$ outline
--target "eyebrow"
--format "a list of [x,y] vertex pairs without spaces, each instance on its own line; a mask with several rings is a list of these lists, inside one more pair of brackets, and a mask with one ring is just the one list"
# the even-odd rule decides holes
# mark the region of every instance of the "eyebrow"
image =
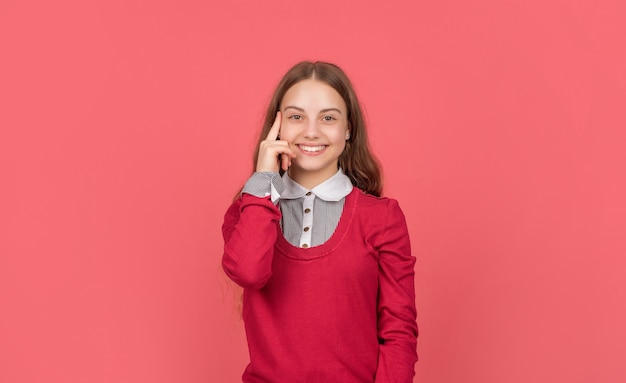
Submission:
[[[337,108],[325,108],[327,109],[323,109],[318,113],[326,113],[331,111],[335,111],[340,114],[342,114],[341,110]],[[289,105],[284,108],[284,110],[290,109],[295,109],[301,112],[305,112],[306,111],[302,108],[295,106]]]

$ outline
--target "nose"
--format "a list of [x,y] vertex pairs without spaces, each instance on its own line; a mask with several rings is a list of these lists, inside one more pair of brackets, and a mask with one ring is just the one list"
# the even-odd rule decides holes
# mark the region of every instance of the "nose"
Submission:
[[304,137],[310,139],[314,138],[318,138],[320,135],[320,128],[317,121],[316,121],[312,119],[307,122],[304,133]]

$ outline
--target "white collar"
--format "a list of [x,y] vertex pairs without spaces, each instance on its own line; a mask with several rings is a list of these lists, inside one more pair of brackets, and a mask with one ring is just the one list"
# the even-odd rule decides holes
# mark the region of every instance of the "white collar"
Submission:
[[[339,170],[330,178],[310,190],[315,196],[320,198],[325,201],[339,201],[347,196],[352,191],[353,186],[349,178],[345,175],[341,169],[337,169]],[[295,199],[304,197],[309,190],[308,190],[290,178],[286,171],[282,177],[285,187],[284,191],[280,195],[280,199]]]

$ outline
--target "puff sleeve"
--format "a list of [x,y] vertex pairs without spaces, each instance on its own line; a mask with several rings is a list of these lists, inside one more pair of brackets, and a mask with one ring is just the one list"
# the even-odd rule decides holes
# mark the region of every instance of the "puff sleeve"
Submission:
[[375,379],[375,383],[412,383],[414,374],[414,366],[418,359],[416,348],[418,331],[416,321],[414,277],[415,258],[411,253],[410,240],[404,215],[399,206],[397,201],[390,199],[388,204],[384,230],[378,245],[379,257],[379,278],[377,312],[378,318],[378,336],[380,344],[377,369]]
[[274,247],[277,237],[277,224],[281,216],[279,208],[271,202],[270,197],[258,197],[244,193],[241,198],[235,201],[226,212],[222,229],[224,240],[224,252],[222,260],[222,265],[226,275],[243,288],[261,289],[272,275],[272,263]]

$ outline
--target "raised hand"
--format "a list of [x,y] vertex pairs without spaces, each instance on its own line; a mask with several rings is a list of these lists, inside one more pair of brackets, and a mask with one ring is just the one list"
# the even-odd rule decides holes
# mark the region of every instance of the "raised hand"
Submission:
[[281,123],[281,112],[277,112],[276,118],[265,140],[261,141],[257,161],[256,172],[278,172],[280,165],[285,172],[291,165],[291,159],[296,157],[295,153],[289,148],[289,142],[277,139],[280,131]]

